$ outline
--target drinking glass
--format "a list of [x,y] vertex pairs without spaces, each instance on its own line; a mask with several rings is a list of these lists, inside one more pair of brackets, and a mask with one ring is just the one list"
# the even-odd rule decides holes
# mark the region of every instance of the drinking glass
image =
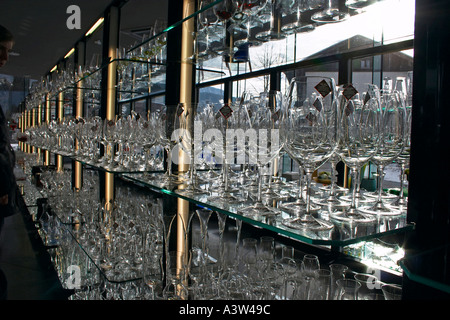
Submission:
[[328,230],[334,226],[329,222],[313,217],[311,207],[311,182],[313,172],[331,157],[336,149],[335,129],[337,124],[337,111],[335,97],[336,92],[334,79],[327,77],[313,76],[295,77],[290,84],[287,100],[283,108],[282,140],[284,149],[305,171],[306,183],[306,206],[298,209],[294,217],[288,218],[283,221],[286,226],[297,229],[320,230]]
[[315,280],[314,285],[314,299],[317,300],[330,300],[331,296],[330,294],[331,288],[331,271],[327,269],[319,269],[314,271],[314,276]]
[[262,25],[259,15],[265,8],[269,0],[238,0],[239,9],[240,13],[246,17],[243,22],[245,26],[246,38],[235,41],[234,46],[239,47],[245,44],[249,46],[257,46],[261,44],[261,41],[257,40],[252,34],[252,30],[256,27]]
[[304,271],[304,275],[310,277],[314,277],[314,275],[315,271],[320,269],[320,264],[318,256],[311,254],[305,254],[303,258]]
[[331,168],[330,178],[331,182],[329,186],[321,188],[325,193],[323,197],[314,198],[312,202],[316,205],[319,205],[325,208],[330,212],[349,207],[349,202],[339,198],[339,194],[345,193],[347,189],[337,185],[337,173],[336,166],[340,159],[339,155],[335,152],[330,158],[329,160]]
[[385,284],[381,286],[381,289],[386,300],[401,300],[402,298],[402,288],[400,285],[390,284]]
[[216,5],[214,5],[213,9],[214,13],[220,21],[222,28],[222,32],[221,38],[223,39],[222,44],[218,47],[214,48],[214,51],[221,54],[225,56],[232,56],[234,50],[226,43],[227,23],[233,19],[236,19],[236,14],[238,11],[238,4],[237,0],[224,0]]
[[349,17],[349,14],[341,11],[339,9],[339,0],[325,0],[324,6],[324,10],[323,10],[312,15],[311,20],[315,22],[322,23],[334,23],[339,22],[345,20]]
[[359,282],[361,286],[358,293],[358,299],[361,300],[372,300],[375,296],[373,295],[377,292],[374,291],[381,288],[382,284],[377,277],[371,274],[358,273],[354,275],[354,279]]
[[302,19],[304,12],[310,9],[308,6],[308,1],[302,0],[294,0],[294,1],[290,11],[295,12],[295,19],[292,23],[284,24],[281,28],[282,32],[286,34],[297,33],[301,33],[313,31],[315,29],[315,25],[310,22],[303,22]]
[[244,262],[245,273],[250,277],[252,273],[256,271],[257,257],[257,240],[253,238],[244,238],[242,242],[243,248],[241,249],[243,249],[241,253],[243,257],[242,258],[243,264]]
[[364,91],[360,94],[353,84],[345,84],[338,87],[339,95],[339,110],[338,143],[337,152],[344,163],[351,169],[352,177],[352,188],[351,203],[350,207],[342,210],[330,213],[330,217],[339,221],[354,222],[371,222],[375,220],[374,217],[363,213],[358,210],[360,189],[360,171],[362,166],[370,160],[377,152],[380,141],[381,112],[380,107],[380,95],[378,87],[372,84],[367,84],[360,86]]
[[[256,103],[250,104],[245,102],[242,107],[241,113],[243,117],[240,129],[245,129],[253,134],[254,139],[249,141],[248,147],[244,146],[244,149],[248,157],[249,164],[256,164],[258,169],[257,182],[257,194],[256,203],[250,207],[246,207],[240,210],[246,215],[267,216],[272,216],[279,213],[276,209],[263,204],[263,190],[262,182],[263,168],[273,160],[279,153],[282,147],[282,143],[279,136],[279,131],[281,127],[283,114],[282,113],[283,95],[278,91],[272,90],[267,93],[262,93]],[[251,96],[248,102],[252,103]]]
[[230,176],[230,166],[234,161],[233,153],[232,152],[235,145],[231,138],[229,140],[227,133],[229,129],[232,129],[235,123],[234,110],[229,104],[224,104],[216,113],[214,117],[214,124],[217,134],[218,141],[215,144],[215,149],[222,153],[221,155],[222,165],[221,181],[219,186],[215,187],[213,192],[218,194],[207,197],[209,201],[230,204],[239,202],[233,194],[234,190],[231,185]]
[[208,223],[210,218],[212,214],[212,211],[207,209],[197,209],[196,212],[200,221],[201,232],[202,242],[202,266],[205,267],[207,263],[208,259]]
[[336,300],[338,292],[337,287],[337,280],[346,278],[345,277],[346,271],[348,270],[348,266],[341,264],[331,264],[330,263],[329,268],[331,272],[331,291],[330,295],[332,300]]
[[406,169],[409,164],[410,159],[411,137],[410,133],[411,127],[411,111],[407,109],[407,118],[406,123],[407,131],[405,139],[405,142],[403,150],[399,155],[395,161],[400,165],[400,194],[398,198],[391,204],[395,207],[397,207],[404,212],[407,208],[408,201],[404,191],[407,179]]
[[224,245],[225,247],[224,236],[224,231],[225,231],[227,215],[216,211],[217,216],[218,220],[219,234],[219,263],[221,268],[223,269],[224,265],[224,258],[225,250]]
[[382,92],[381,99],[381,110],[380,142],[376,152],[370,160],[377,165],[378,172],[377,191],[377,198],[376,203],[372,206],[364,206],[359,209],[363,212],[378,215],[397,215],[403,212],[385,203],[382,196],[383,192],[384,168],[400,155],[404,147],[406,139],[406,110],[404,100],[398,92],[394,91]]
[[361,285],[358,281],[351,279],[340,279],[336,281],[338,289],[337,301],[338,300],[358,300],[358,292],[361,286]]
[[211,5],[216,0],[201,0],[199,6],[199,11],[203,10],[198,14],[198,24],[197,37],[196,39],[198,48],[202,48],[196,52],[197,58],[202,59],[211,56],[212,52],[210,44],[216,32],[217,32],[219,20],[212,8],[205,9],[204,11],[203,9]]
[[[201,149],[197,141],[193,138],[195,121],[191,118],[195,115],[189,115],[187,110],[183,104],[180,104],[177,109],[177,113],[175,116],[174,127],[174,131],[172,135],[172,139],[176,144],[176,148],[173,149],[173,152],[177,151],[183,158],[179,158],[177,159],[184,163],[189,163],[189,169],[187,175],[189,178],[187,187],[178,190],[178,191],[192,195],[197,194],[203,194],[207,192],[199,186],[197,182],[196,165],[196,159],[199,153],[201,153]],[[179,172],[177,176],[181,177]]]

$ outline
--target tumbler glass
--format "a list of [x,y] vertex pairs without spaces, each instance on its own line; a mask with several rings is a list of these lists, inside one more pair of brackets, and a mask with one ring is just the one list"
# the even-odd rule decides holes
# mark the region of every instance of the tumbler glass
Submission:
[[340,279],[336,281],[338,289],[337,301],[338,300],[358,300],[358,292],[361,286],[361,285],[358,281],[351,279]]

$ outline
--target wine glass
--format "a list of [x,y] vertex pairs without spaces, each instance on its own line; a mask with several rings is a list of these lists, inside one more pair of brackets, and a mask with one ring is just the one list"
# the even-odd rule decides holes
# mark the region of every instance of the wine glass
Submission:
[[168,117],[167,106],[165,106],[157,112],[158,114],[156,122],[155,121],[156,127],[155,126],[157,141],[163,147],[166,152],[167,156],[167,168],[164,175],[160,181],[163,185],[165,184],[169,185],[176,182],[179,177],[172,172],[172,164],[173,160],[172,157],[173,153],[173,149],[177,143],[171,137],[168,133],[170,129],[168,126]]
[[208,223],[213,211],[206,209],[197,209],[196,212],[200,221],[201,232],[202,242],[202,256],[201,254],[202,260],[202,265],[203,269],[206,267],[208,259],[208,236],[209,238],[208,229]]
[[339,6],[339,0],[325,0],[325,4],[324,2],[325,7],[323,10],[312,15],[311,20],[315,22],[322,23],[334,23],[339,22],[345,20],[349,17],[349,14],[344,12],[340,11]]
[[407,131],[405,139],[405,144],[403,150],[399,155],[395,161],[400,165],[400,194],[397,200],[396,200],[391,204],[397,207],[401,210],[406,210],[408,201],[404,191],[405,185],[407,178],[406,173],[406,169],[409,164],[410,158],[411,137],[410,133],[411,127],[411,110],[407,108],[407,112],[406,123]]
[[231,185],[230,176],[229,178],[230,165],[235,159],[231,156],[235,154],[227,150],[234,150],[234,142],[227,133],[229,129],[231,129],[234,122],[234,109],[228,104],[223,104],[223,105],[216,114],[214,118],[217,137],[215,149],[222,153],[222,173],[220,185],[214,188],[214,193],[218,194],[207,197],[209,201],[229,204],[239,202],[233,194],[234,189]]
[[287,218],[283,222],[286,226],[297,229],[322,230],[332,229],[333,224],[312,216],[311,205],[311,182],[313,172],[331,157],[336,148],[335,130],[337,115],[335,96],[336,91],[334,79],[328,77],[312,76],[296,77],[290,83],[287,101],[284,105],[284,122],[282,126],[282,138],[285,151],[304,169],[306,180],[306,206],[298,209],[294,217]]
[[[252,141],[250,138],[248,147],[243,147],[249,159],[248,160],[250,164],[256,164],[258,169],[257,184],[257,196],[256,203],[250,207],[247,207],[240,210],[244,215],[269,216],[275,215],[279,213],[276,209],[263,204],[262,169],[268,164],[278,155],[282,147],[282,144],[279,138],[279,131],[282,124],[283,113],[282,112],[283,97],[280,91],[272,90],[261,94],[258,104],[252,108],[247,104],[243,104],[241,112],[243,113],[242,126],[254,134],[255,139]],[[258,141],[255,140],[258,135]],[[249,99],[250,103],[253,100]]]
[[239,0],[239,8],[241,13],[247,17],[244,22],[245,26],[246,38],[235,41],[234,46],[239,47],[244,44],[248,44],[250,46],[256,46],[261,44],[261,42],[253,37],[251,33],[254,28],[258,26],[262,25],[259,15],[265,8],[269,0]]
[[196,164],[197,160],[196,159],[198,155],[202,150],[200,144],[201,141],[196,141],[195,136],[193,138],[195,122],[192,118],[195,115],[189,115],[189,112],[184,104],[179,104],[177,108],[177,112],[175,116],[174,127],[174,131],[172,134],[172,140],[177,144],[173,151],[178,153],[179,156],[184,157],[177,159],[182,161],[182,163],[189,163],[189,172],[188,170],[189,181],[188,186],[177,191],[184,193],[188,193],[192,195],[206,193],[197,183]]
[[237,19],[236,14],[238,11],[238,5],[237,0],[224,0],[214,5],[213,9],[214,13],[220,21],[222,28],[223,32],[222,37],[223,41],[221,46],[214,48],[214,51],[221,54],[225,56],[232,56],[233,50],[226,42],[227,22],[233,19]]
[[330,213],[330,217],[339,221],[356,222],[370,222],[374,221],[374,217],[363,213],[358,210],[357,195],[359,192],[361,167],[371,159],[377,152],[380,140],[381,111],[380,108],[380,95],[378,87],[373,84],[367,84],[360,86],[366,90],[360,94],[353,84],[345,84],[338,87],[339,95],[339,110],[338,146],[337,152],[345,164],[351,169],[352,177],[352,190],[351,203],[350,207],[342,210]]
[[364,206],[359,209],[364,213],[381,215],[397,215],[402,213],[402,211],[384,203],[382,196],[383,191],[384,169],[386,165],[390,163],[400,155],[404,147],[406,136],[406,110],[404,101],[397,91],[384,92],[381,96],[381,111],[380,142],[376,152],[370,160],[377,165],[378,171],[378,179],[377,202],[372,206]]
[[303,262],[304,269],[303,271],[304,275],[310,277],[314,277],[316,271],[321,269],[320,268],[320,264],[319,259],[317,255],[309,254],[305,254],[302,260]]
[[199,6],[199,11],[201,11],[198,15],[197,26],[198,24],[197,36],[196,41],[197,47],[202,49],[197,51],[196,56],[201,59],[209,57],[213,53],[210,47],[210,43],[213,39],[217,30],[217,25],[219,22],[218,16],[217,16],[212,8],[203,9],[210,6],[216,0],[201,0]]
[[302,0],[295,0],[291,8],[292,12],[295,12],[295,21],[285,24],[281,27],[281,31],[286,34],[297,33],[309,32],[315,30],[315,25],[310,22],[302,22],[302,16],[306,10],[310,10],[308,5],[308,1]]

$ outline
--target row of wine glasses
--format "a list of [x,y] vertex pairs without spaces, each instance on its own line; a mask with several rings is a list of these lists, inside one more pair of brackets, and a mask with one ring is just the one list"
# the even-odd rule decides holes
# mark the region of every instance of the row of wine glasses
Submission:
[[[199,10],[195,40],[196,54],[192,57],[200,61],[209,58],[219,55],[232,58],[236,52],[245,47],[258,46],[267,41],[283,39],[293,33],[309,32],[322,24],[334,23],[346,20],[349,16],[348,10],[361,11],[372,2],[365,0],[349,0],[345,1],[346,10],[342,10],[338,0],[224,0],[214,5],[215,0],[199,0],[198,6]],[[226,42],[227,33],[231,33],[236,40],[231,48]],[[236,60],[241,59],[237,55]]]
[[43,148],[62,155],[75,157],[77,160],[104,168],[111,171],[142,171],[161,170],[163,163],[163,150],[160,130],[165,123],[160,120],[159,113],[154,113],[148,120],[133,112],[129,117],[119,117],[115,120],[103,120],[97,116],[90,118],[65,119],[60,122],[52,121],[48,124],[44,124],[38,127],[29,128],[30,144],[36,147]]
[[[147,209],[137,209],[144,204],[150,205],[147,200],[127,191],[118,194],[117,207],[121,202],[120,208],[109,211],[112,207],[104,204],[99,212],[96,197],[98,185],[95,173],[86,175],[83,188],[75,194],[71,188],[68,172],[43,172],[41,179],[51,207],[55,212],[51,215],[46,212],[40,221],[47,230],[60,230],[56,238],[58,246],[52,254],[53,260],[62,275],[69,266],[78,266],[82,269],[83,289],[73,298],[86,299],[179,299],[188,297],[192,299],[340,299],[400,299],[402,287],[382,283],[372,275],[355,274],[342,265],[321,265],[317,256],[306,254],[299,260],[292,247],[282,246],[281,258],[276,255],[274,239],[270,237],[236,239],[237,243],[225,243],[221,239],[217,251],[212,250],[212,246],[208,238],[209,219],[214,212],[206,209],[197,210],[188,219],[184,228],[187,236],[193,217],[197,216],[200,223],[201,245],[190,250],[188,262],[182,272],[172,270],[172,264],[180,262],[166,246],[168,284],[162,290],[161,258],[164,237],[169,237],[173,216],[166,217]],[[109,279],[120,281],[139,277],[144,267],[151,271],[151,276],[145,276],[135,281],[119,284],[107,282],[99,287],[99,277],[93,266],[92,260],[100,266]],[[71,233],[89,254],[90,260],[81,252],[76,253],[77,246],[70,245],[69,238],[61,224],[79,225]],[[155,235],[139,249],[138,229],[145,226],[158,227],[159,233],[154,228]],[[220,234],[223,234],[225,216],[217,212]],[[143,256],[140,252],[149,252],[148,264],[143,266]],[[145,212],[152,217],[158,217],[156,222],[149,222]],[[159,255],[155,255],[153,241],[157,242]],[[49,216],[58,215],[49,226]],[[131,243],[136,245],[135,249],[127,250]],[[108,219],[104,212],[110,212],[112,219]],[[113,246],[102,245],[114,240]],[[63,218],[68,211],[70,218]],[[147,251],[146,246],[153,248]],[[181,284],[184,289],[179,291]]]
[[[319,261],[319,257],[313,254],[301,254],[292,247],[285,245],[278,246],[271,236],[262,236],[258,239],[245,237],[241,241],[239,232],[236,236],[236,243],[228,241],[215,247],[208,241],[205,246],[204,240],[208,233],[209,217],[215,213],[209,210],[201,209],[196,211],[200,221],[201,237],[199,245],[193,238],[193,245],[187,260],[178,260],[178,269],[182,270],[179,274],[183,275],[185,281],[174,281],[172,289],[177,286],[179,290],[172,290],[170,297],[176,299],[213,300],[217,299],[262,300],[375,300],[394,299],[388,293],[388,289],[395,288],[399,293],[395,299],[401,299],[401,286],[383,283],[375,275],[352,272],[346,265],[334,263],[324,264]],[[174,252],[168,255],[173,258]]]
[[[286,94],[274,91],[253,95],[247,93],[230,105],[225,104],[218,111],[211,106],[193,112],[181,103],[175,110],[172,132],[167,131],[167,109],[152,113],[145,119],[136,114],[126,117],[119,117],[114,121],[97,118],[69,120],[61,124],[53,122],[48,125],[30,129],[31,143],[39,147],[53,144],[65,150],[62,146],[74,146],[72,139],[77,138],[79,148],[76,155],[87,163],[93,163],[112,171],[148,171],[156,159],[162,169],[163,149],[168,156],[168,164],[190,163],[188,174],[173,174],[169,164],[163,178],[154,177],[169,186],[173,183],[185,183],[186,187],[179,191],[189,195],[208,194],[208,201],[225,203],[242,202],[242,198],[235,191],[244,190],[249,194],[256,189],[253,206],[242,209],[247,215],[278,215],[281,210],[291,214],[283,223],[287,227],[298,229],[330,229],[333,225],[329,220],[341,222],[373,222],[377,216],[402,214],[405,208],[404,204],[395,206],[387,204],[398,199],[384,195],[382,184],[385,166],[408,157],[410,115],[405,96],[386,81],[381,90],[374,84],[346,84],[337,86],[332,78],[314,76],[293,78]],[[292,201],[285,200],[276,210],[263,204],[263,200],[280,198],[283,192],[274,192],[281,184],[269,179],[269,189],[262,184],[263,171],[268,167],[274,171],[276,161],[283,152],[296,161],[301,169],[296,198]],[[330,188],[332,198],[328,197],[327,202],[312,196],[312,173],[329,161],[333,169],[338,161],[343,161],[351,171],[352,194],[339,196],[334,180]],[[379,171],[378,193],[371,195],[360,190],[360,170],[369,162],[375,163]],[[206,172],[197,172],[196,165],[210,167]],[[236,164],[241,165],[241,173],[236,173],[231,168]],[[250,167],[257,168],[254,185]],[[218,164],[221,170],[218,176],[214,169]],[[105,150],[101,158],[99,145]]]
[[98,176],[94,173],[86,176],[83,182],[83,187],[79,190],[73,190],[67,177],[69,173],[48,171],[42,174],[41,178],[45,191],[48,195],[48,205],[39,221],[48,234],[58,233],[58,237],[54,238],[53,244],[58,244],[65,239],[61,236],[67,229],[95,264],[99,268],[109,281],[122,281],[145,277],[145,273],[155,275],[162,280],[161,258],[163,254],[164,234],[161,203],[147,195],[132,193],[129,188],[119,189],[113,202],[99,202],[98,197]]

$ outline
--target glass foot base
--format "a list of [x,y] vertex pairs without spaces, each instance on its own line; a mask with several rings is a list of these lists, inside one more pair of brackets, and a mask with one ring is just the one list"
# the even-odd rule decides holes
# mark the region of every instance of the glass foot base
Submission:
[[320,219],[315,218],[308,214],[305,214],[300,216],[286,219],[283,220],[282,224],[287,227],[298,230],[303,230],[322,231],[329,230],[333,228],[334,226],[331,222]]
[[244,216],[258,216],[269,217],[279,215],[280,211],[279,213],[276,208],[267,207],[264,204],[258,203],[252,206],[243,208],[238,210],[238,213],[243,215]]
[[359,208],[360,211],[365,214],[373,215],[388,216],[393,216],[400,215],[405,212],[399,208],[401,207],[396,207],[388,205],[381,204],[377,204],[374,206],[363,206]]
[[[290,202],[284,203],[280,205],[280,209],[289,213],[298,215],[300,213],[304,214],[306,211],[306,205],[307,204],[302,201],[298,201],[294,202]],[[317,206],[311,205],[310,212],[315,213],[313,212],[318,212],[321,208]]]
[[351,210],[343,211],[339,211],[331,213],[329,215],[332,220],[335,220],[340,222],[355,223],[371,223],[375,221],[376,219],[373,215],[369,215],[359,211],[360,210],[352,209]]

